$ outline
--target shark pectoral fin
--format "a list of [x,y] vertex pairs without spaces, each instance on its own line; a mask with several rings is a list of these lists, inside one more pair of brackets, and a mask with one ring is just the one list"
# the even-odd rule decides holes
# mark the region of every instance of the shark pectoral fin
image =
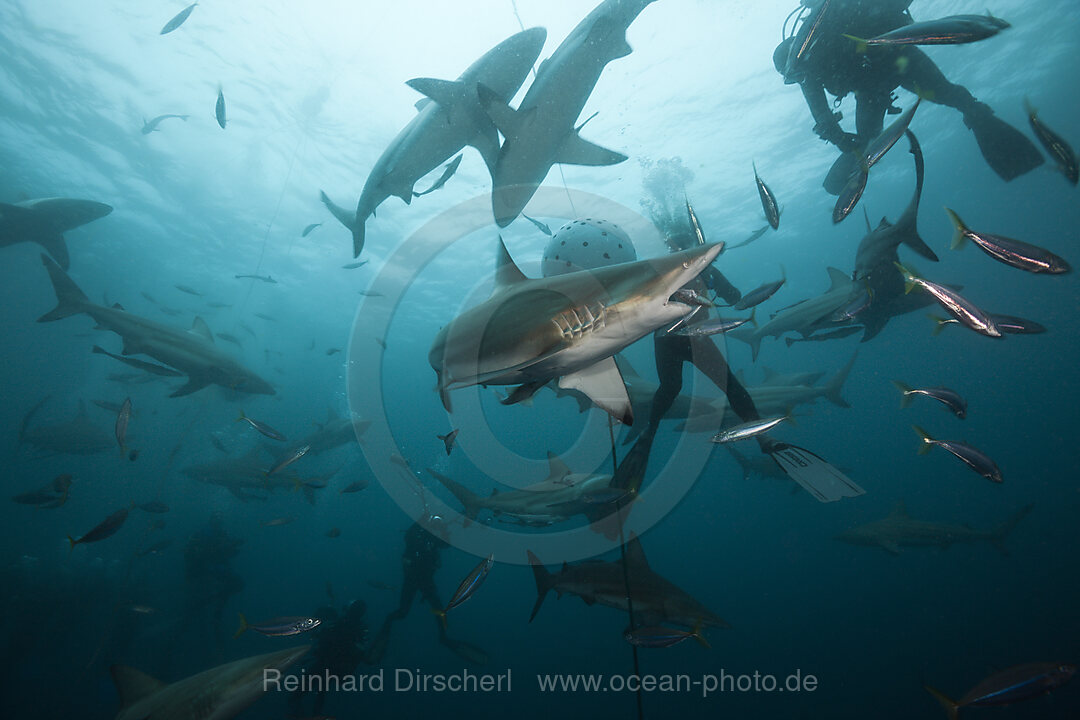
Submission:
[[49,236],[35,238],[36,241],[55,259],[62,269],[68,270],[70,265],[70,259],[67,247],[64,239],[62,235],[58,233],[57,234]]
[[408,86],[424,95],[444,108],[449,109],[456,104],[467,101],[468,96],[466,84],[459,81],[453,81],[430,78],[415,78],[405,82]]
[[190,376],[187,383],[172,393],[169,397],[173,398],[185,396],[193,393],[207,386],[210,383],[206,379],[195,376]]
[[528,112],[519,112],[510,107],[505,100],[491,89],[482,83],[477,83],[477,93],[481,107],[501,134],[506,138],[515,137],[519,134],[523,119]]
[[558,163],[588,166],[606,166],[621,163],[627,159],[626,155],[602,147],[585,140],[572,130],[566,137],[555,155],[554,162]]
[[132,705],[164,688],[166,684],[136,669],[123,665],[114,665],[109,668],[119,695],[121,704],[121,712]]
[[495,169],[500,150],[499,138],[497,128],[492,124],[479,129],[468,144],[476,149],[480,154],[492,178],[494,178]]
[[549,473],[544,482],[552,482],[561,480],[571,474],[570,468],[555,454],[548,450],[547,456],[549,467]]
[[896,555],[900,555],[900,548],[896,542],[892,541],[882,541],[880,544],[882,548],[892,554]]
[[194,318],[193,324],[190,330],[193,333],[213,344],[214,342],[213,335],[205,321],[199,315]]
[[631,531],[629,540],[626,545],[625,558],[628,569],[639,572],[644,572],[649,570],[649,565],[643,549],[640,540],[635,533]]
[[575,389],[587,395],[596,405],[627,425],[633,425],[633,414],[631,404],[621,375],[613,358],[610,356],[580,371],[561,377],[559,381],[559,387],[565,389]]
[[922,257],[935,262],[940,261],[935,252],[916,234],[914,233],[904,239],[903,243]]

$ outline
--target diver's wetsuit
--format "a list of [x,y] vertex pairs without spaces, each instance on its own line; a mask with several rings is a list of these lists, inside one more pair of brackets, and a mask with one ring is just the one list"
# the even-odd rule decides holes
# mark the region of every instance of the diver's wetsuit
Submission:
[[[418,523],[413,523],[405,533],[405,549],[402,556],[403,577],[398,607],[387,616],[372,644],[370,652],[373,663],[379,661],[385,651],[393,623],[408,616],[416,593],[420,594],[424,602],[433,610],[441,610],[443,606],[434,582],[434,575],[440,564],[441,551],[449,544],[430,532]],[[480,664],[486,663],[486,655],[481,649],[464,641],[450,638],[443,623],[435,617],[440,642],[464,659]]]
[[[313,646],[303,670],[310,675],[325,675],[343,678],[353,674],[361,662],[371,664],[371,660],[363,648],[367,633],[367,626],[364,620],[366,606],[362,600],[356,600],[347,607],[339,617],[335,609],[331,607],[320,608],[316,616],[322,620],[322,625],[316,632]],[[301,704],[306,691],[301,687],[291,695],[289,701],[291,713],[296,716],[302,715]],[[327,689],[324,687],[317,691],[311,713],[315,716],[322,716]]]

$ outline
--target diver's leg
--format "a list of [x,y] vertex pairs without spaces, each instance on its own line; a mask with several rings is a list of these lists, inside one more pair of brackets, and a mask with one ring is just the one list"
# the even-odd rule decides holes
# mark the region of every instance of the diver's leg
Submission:
[[883,130],[886,111],[891,104],[891,95],[889,91],[882,92],[879,88],[868,91],[861,91],[856,93],[856,132],[863,147],[880,134]]
[[906,89],[923,97],[928,101],[957,109],[966,114],[974,110],[977,103],[973,95],[963,86],[951,83],[932,60],[918,48],[906,48],[903,56],[906,60],[906,70],[900,77],[900,85]]
[[760,419],[760,416],[750,394],[731,370],[723,355],[712,339],[705,337],[693,339],[691,343],[691,362],[722,391],[727,395],[729,406],[743,422]]

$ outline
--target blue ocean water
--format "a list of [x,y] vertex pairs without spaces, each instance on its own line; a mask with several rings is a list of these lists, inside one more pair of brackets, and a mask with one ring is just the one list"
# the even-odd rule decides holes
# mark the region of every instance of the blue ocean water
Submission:
[[[438,330],[492,290],[497,236],[528,277],[537,277],[548,237],[522,218],[500,231],[489,215],[452,225],[460,208],[489,208],[492,177],[471,146],[447,186],[406,204],[391,196],[368,221],[365,251],[354,261],[350,235],[318,200],[320,189],[349,210],[381,152],[416,112],[410,77],[456,78],[476,58],[523,27],[546,27],[543,61],[594,7],[593,2],[475,0],[465,3],[200,3],[178,30],[158,33],[183,4],[11,0],[0,7],[0,203],[56,197],[106,202],[112,213],[66,232],[71,278],[92,301],[185,330],[201,316],[223,350],[275,387],[273,396],[211,388],[170,399],[184,378],[109,377],[136,371],[90,349],[121,353],[122,343],[84,315],[38,324],[57,300],[33,241],[3,247],[3,432],[9,497],[38,489],[64,473],[75,478],[60,508],[8,502],[0,513],[1,708],[11,718],[113,717],[121,705],[108,668],[124,663],[170,683],[221,664],[328,637],[332,622],[298,637],[233,636],[238,612],[252,620],[337,613],[361,599],[368,631],[357,673],[385,673],[385,691],[330,693],[321,712],[269,691],[240,718],[466,715],[473,717],[639,717],[636,695],[609,683],[634,672],[627,613],[552,592],[529,623],[537,589],[523,549],[532,545],[553,573],[565,558],[542,554],[543,537],[563,530],[460,519],[461,504],[426,472],[429,467],[486,496],[492,488],[543,481],[552,451],[578,473],[611,473],[607,415],[542,389],[530,404],[503,406],[492,388],[453,390],[454,414],[442,406],[427,353]],[[1006,184],[989,169],[958,112],[924,101],[913,122],[927,165],[918,229],[940,264],[901,249],[899,258],[989,310],[1037,320],[1048,332],[991,340],[954,326],[935,336],[926,309],[893,319],[878,336],[793,344],[769,337],[754,361],[745,342],[721,338],[719,347],[753,387],[771,371],[835,373],[859,350],[839,406],[822,399],[801,407],[775,438],[806,446],[847,472],[867,493],[824,505],[783,479],[745,475],[729,454],[667,419],[657,436],[641,503],[629,514],[650,566],[732,625],[706,631],[711,650],[691,642],[638,652],[639,673],[698,681],[685,691],[642,693],[645,717],[933,717],[942,711],[921,686],[929,683],[956,698],[994,671],[1028,662],[1075,662],[1077,636],[1075,429],[1076,278],[1028,274],[995,262],[977,250],[950,251],[949,205],[973,227],[1047,247],[1075,263],[1076,191],[1048,163]],[[791,3],[660,0],[645,7],[626,35],[634,52],[607,65],[579,116],[583,137],[630,158],[611,167],[554,166],[544,186],[581,202],[586,193],[640,214],[686,192],[710,241],[740,242],[764,223],[751,162],[780,199],[781,226],[715,264],[743,292],[784,275],[787,284],[757,310],[758,320],[828,288],[828,266],[850,274],[865,227],[861,209],[837,226],[821,183],[837,152],[818,139],[798,86],[785,86],[770,61]],[[1077,11],[1070,2],[1005,0],[990,9],[1013,27],[979,44],[926,49],[942,71],[1034,140],[1022,102],[1027,95],[1046,124],[1077,145]],[[439,642],[438,623],[419,594],[374,663],[369,653],[402,588],[407,531],[424,511],[452,518],[433,581],[443,604],[488,551],[497,563],[474,597],[448,614],[448,635],[482,649],[486,664]],[[1029,504],[1034,508],[1007,538],[1007,556],[984,541],[892,552],[837,542],[837,534],[889,515],[900,500],[913,518],[987,530]],[[258,474],[284,450],[236,419],[241,410],[297,441],[333,417],[373,422],[361,438],[302,458],[271,482]],[[915,186],[911,158],[903,139],[873,170],[861,204],[872,223],[900,216]],[[27,441],[34,431],[77,418],[81,407],[109,447],[93,454],[55,453]],[[994,458],[1006,482],[992,485],[940,449],[918,458],[914,422],[943,439],[969,442]],[[394,691],[394,677],[465,673],[511,675],[507,692]],[[816,686],[799,692],[703,692],[703,677],[814,675]],[[1005,718],[1071,718],[1080,709],[1080,689],[1068,685],[1047,698],[984,714]],[[893,381],[958,389],[970,405],[963,422],[925,398],[902,411]],[[244,490],[202,482],[191,468],[248,457]],[[133,508],[115,536],[68,547],[112,512],[154,500],[169,505],[160,515]],[[608,691],[541,691],[538,675],[602,674]],[[916,19],[986,11],[965,1],[915,0]],[[116,413],[92,402],[133,403],[125,455],[112,442]],[[655,382],[652,340],[646,337],[623,353],[648,382]],[[662,256],[667,250],[657,229],[632,236],[639,258]],[[525,210],[555,230],[579,213],[558,215],[537,200]],[[687,369],[684,391],[711,398],[720,394],[701,374]],[[600,542],[577,517],[566,545]],[[228,104],[225,129],[213,117],[219,87]],[[851,131],[856,104],[850,95],[837,106]],[[662,476],[686,483],[685,495],[664,494]],[[147,118],[185,114],[143,134]],[[451,455],[436,435],[460,430]]]

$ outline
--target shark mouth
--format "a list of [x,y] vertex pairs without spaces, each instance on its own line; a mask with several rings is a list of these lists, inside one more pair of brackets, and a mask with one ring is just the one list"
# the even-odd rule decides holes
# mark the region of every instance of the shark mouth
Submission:
[[607,318],[607,307],[599,301],[592,305],[586,305],[580,308],[572,308],[557,315],[552,319],[552,323],[558,328],[565,340],[578,340],[587,333],[601,330],[606,326]]

